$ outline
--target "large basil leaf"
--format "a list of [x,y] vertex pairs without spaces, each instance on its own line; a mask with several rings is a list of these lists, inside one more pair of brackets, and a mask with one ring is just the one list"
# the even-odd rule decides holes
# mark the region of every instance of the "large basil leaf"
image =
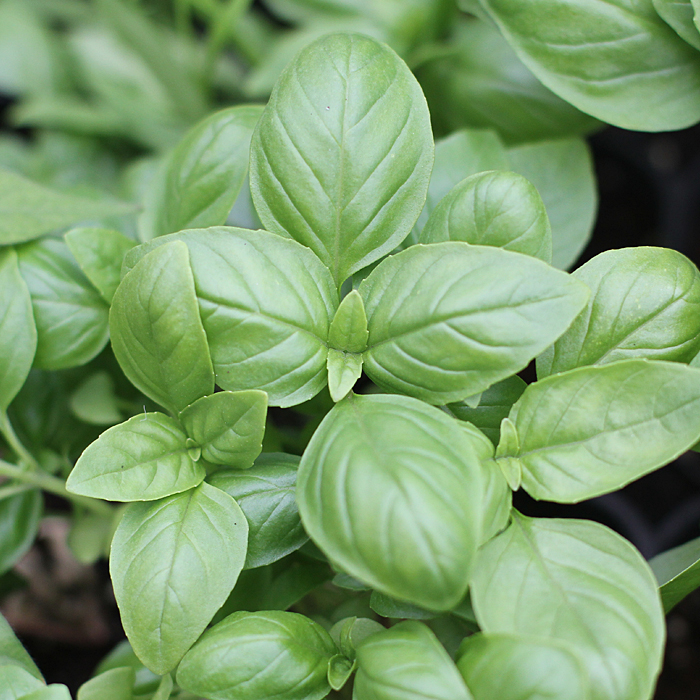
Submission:
[[108,306],[79,268],[65,243],[56,239],[46,238],[17,248],[20,272],[30,292],[38,335],[37,347],[34,362],[35,366],[44,369],[60,369],[85,364],[102,350],[108,339]]
[[205,332],[200,316],[187,246],[180,241],[172,241],[167,245],[158,247],[143,258],[125,277],[115,293],[110,312],[110,326],[113,350],[124,372],[133,384],[145,394],[176,413],[201,397],[214,392],[214,374]]
[[0,614],[0,666],[11,665],[15,665],[20,667],[25,670],[38,679],[42,680],[42,675],[32,658],[17,638],[12,629],[2,614]]
[[612,491],[670,462],[700,439],[700,370],[677,363],[643,360],[628,360],[598,367],[585,367],[549,377],[530,385],[513,408],[509,417],[517,435],[517,444],[504,452],[499,449],[499,456],[517,459],[522,468],[522,485],[533,498],[562,502],[575,502]]
[[153,247],[175,240],[187,242],[201,316],[208,341],[218,385],[227,390],[259,389],[267,392],[270,405],[286,407],[309,400],[326,385],[326,364],[329,327],[338,305],[338,295],[328,270],[311,251],[298,243],[267,232],[219,227],[162,237],[127,254],[124,265],[128,269]]
[[162,190],[155,206],[155,222],[153,235],[157,236],[191,228],[201,228],[224,224],[247,175],[251,135],[263,109],[260,105],[244,105],[221,110],[211,115],[191,129],[183,138],[169,157],[164,167]]
[[512,169],[527,178],[537,189],[546,207],[552,231],[552,264],[561,269],[569,269],[585,247],[592,233],[597,209],[597,192],[591,154],[584,140],[579,138],[569,138],[521,145],[507,150]]
[[249,524],[248,546],[245,569],[254,568],[269,564],[300,548],[309,539],[301,524],[295,497],[295,490],[299,457],[278,453],[262,453],[252,468],[244,472],[234,471],[218,472],[209,479],[210,483],[233,497],[244,512]]
[[114,536],[110,559],[110,572],[124,628],[137,656],[154,673],[163,674],[173,669],[202,632],[233,588],[244,563],[248,528],[245,516],[229,495],[203,482],[197,488],[151,503],[133,503],[128,506]]
[[573,276],[585,283],[593,291],[588,305],[571,326],[537,361],[538,378],[586,365],[605,364],[626,359],[643,358],[689,362],[700,350],[700,273],[695,265],[683,255],[670,249],[647,247],[637,247],[603,252],[573,272]]
[[0,297],[3,301],[0,313],[0,353],[2,360],[0,367],[0,412],[5,410],[24,384],[32,365],[37,344],[37,333],[33,315],[32,302],[28,288],[20,274],[15,251],[11,247],[0,251]]
[[665,612],[669,612],[674,606],[689,594],[700,587],[700,537],[660,554],[653,558],[649,563],[658,580]]
[[383,257],[407,236],[423,207],[433,160],[433,143],[428,109],[420,87],[406,65],[390,48],[367,37],[355,34],[336,34],[320,38],[298,54],[279,79],[254,134],[251,152],[251,193],[262,223],[271,231],[291,236],[313,250],[331,271],[338,285],[354,272]]
[[327,679],[328,662],[338,651],[330,636],[320,625],[303,615],[278,611],[257,612],[236,612],[207,631],[182,660],[177,673],[177,683],[186,690],[213,700],[257,700],[266,696],[278,700],[322,700],[330,690]]
[[73,493],[113,501],[151,501],[184,491],[198,485],[206,475],[205,467],[193,461],[188,453],[187,436],[176,420],[157,412],[137,415],[125,422],[108,429],[82,453],[66,482],[66,488]]
[[551,698],[558,700],[589,700],[589,683],[585,668],[575,654],[575,647],[556,640],[506,634],[476,634],[464,640],[458,651],[457,666],[476,700],[543,700]]
[[364,280],[359,289],[365,303],[369,332],[368,348],[364,355],[364,368],[369,377],[382,387],[438,404],[460,401],[521,370],[538,354],[563,333],[583,307],[589,294],[584,284],[536,259],[501,249],[469,245],[462,242],[447,242],[424,246],[415,246],[385,260]]
[[694,23],[694,9],[690,0],[653,0],[653,4],[660,17],[670,26],[674,29],[678,35],[695,48],[700,50],[700,33]]
[[472,601],[479,625],[486,633],[509,633],[552,638],[573,644],[591,682],[591,700],[649,700],[662,660],[664,641],[664,617],[653,574],[637,550],[623,538],[600,524],[578,520],[530,519],[515,513],[511,527],[481,548],[471,585]]
[[373,634],[358,645],[357,652],[358,669],[354,683],[353,700],[413,700],[418,697],[428,700],[472,700],[472,696],[448,654],[427,626],[418,622],[409,621],[397,624],[390,629]]
[[26,553],[35,540],[39,525],[39,521],[43,511],[43,497],[40,489],[34,489],[0,500],[0,573],[7,571]]
[[482,0],[482,4],[522,60],[545,85],[576,107],[600,119],[623,128],[647,131],[667,131],[690,126],[700,119],[700,55],[677,36],[658,16],[650,0],[631,3],[627,0],[543,0],[524,4],[516,0]]
[[552,251],[551,229],[544,204],[535,187],[523,177],[513,172],[487,171],[467,178],[453,188],[433,211],[420,236],[421,243],[432,243],[453,240],[472,244],[498,247],[530,255],[551,263]]
[[411,398],[385,395],[349,396],[331,410],[315,433],[303,455],[298,475],[297,500],[305,529],[320,548],[342,570],[383,593],[434,610],[449,610],[464,597],[473,556],[481,538],[482,478],[480,462],[472,443],[456,421],[437,409]]

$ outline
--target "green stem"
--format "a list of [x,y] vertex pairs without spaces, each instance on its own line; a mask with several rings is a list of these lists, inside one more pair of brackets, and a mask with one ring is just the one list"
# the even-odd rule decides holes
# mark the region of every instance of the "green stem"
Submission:
[[26,484],[16,484],[14,485],[9,485],[0,487],[0,500],[2,500],[25,492],[34,488],[30,485]]
[[28,467],[34,470],[40,470],[40,465],[36,459],[26,448],[19,439],[12,426],[7,413],[3,411],[0,414],[0,431],[9,445],[23,463]]
[[212,82],[213,74],[217,59],[220,53],[223,48],[228,35],[230,34],[239,18],[247,11],[253,0],[229,0],[218,13],[210,28],[205,58],[204,73],[208,78],[210,83]]
[[47,491],[79,504],[95,513],[103,515],[111,515],[114,509],[108,504],[98,500],[81,496],[68,492],[63,481],[39,469],[35,471],[27,471],[13,464],[0,460],[0,475]]

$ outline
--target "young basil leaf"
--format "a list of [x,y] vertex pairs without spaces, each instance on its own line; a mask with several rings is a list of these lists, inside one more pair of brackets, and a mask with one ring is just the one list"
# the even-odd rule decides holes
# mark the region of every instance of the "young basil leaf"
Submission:
[[442,404],[462,400],[521,370],[554,339],[560,336],[584,306],[589,294],[584,284],[534,258],[496,248],[469,245],[462,242],[446,242],[423,246],[414,246],[384,260],[361,284],[359,290],[364,299],[369,329],[368,349],[364,354],[364,371],[381,387],[411,395],[431,403]]
[[356,667],[356,663],[350,660],[342,654],[337,654],[328,661],[327,677],[330,687],[334,690],[341,690],[345,684],[349,679]]
[[9,665],[14,665],[22,668],[37,679],[43,680],[42,674],[29,654],[17,638],[11,627],[7,622],[4,616],[0,613],[0,668]]
[[517,634],[556,639],[573,644],[591,682],[591,700],[647,700],[651,695],[662,660],[664,641],[664,618],[653,574],[637,550],[623,538],[600,524],[582,520],[534,519],[515,514],[511,526],[481,549],[471,584],[471,596],[478,621],[484,632]]
[[515,375],[491,386],[482,393],[477,407],[473,408],[462,402],[450,404],[448,408],[449,412],[460,420],[469,422],[475,426],[489,438],[495,447],[499,443],[501,421],[509,415],[512,406],[520,397],[528,385],[519,376]]
[[510,420],[514,423],[519,443],[517,449],[498,456],[515,457],[522,466],[522,485],[531,496],[537,499],[571,503],[610,492],[666,464],[685,451],[700,438],[700,428],[697,417],[700,406],[700,370],[677,363],[643,360],[626,360],[599,367],[585,367],[554,375],[530,385],[511,411]]
[[353,290],[345,296],[339,306],[331,323],[329,331],[329,344],[331,348],[344,352],[355,353],[361,353],[366,349],[368,333],[367,326],[367,319],[362,299],[357,290]]
[[694,23],[694,9],[690,0],[653,0],[653,5],[659,15],[679,36],[696,49],[700,50],[700,34]]
[[95,513],[75,507],[71,520],[71,528],[68,534],[67,543],[74,557],[82,564],[91,565],[103,558],[108,551],[116,523],[115,515],[106,515]]
[[152,501],[191,489],[201,483],[206,475],[204,466],[193,461],[187,452],[187,436],[177,421],[162,413],[155,412],[138,415],[103,432],[98,439],[88,446],[77,461],[66,482],[66,487],[71,493],[114,501]]
[[202,449],[202,457],[208,462],[239,469],[248,469],[261,452],[267,412],[267,395],[261,391],[250,390],[238,392],[223,391],[201,398],[183,410],[179,417],[187,433]]
[[535,187],[523,177],[513,172],[497,171],[487,171],[467,178],[457,185],[444,197],[433,211],[420,236],[420,243],[433,243],[452,240],[462,241],[472,244],[499,247],[539,258],[551,263],[552,249],[551,229],[544,204]]
[[357,650],[358,669],[354,683],[353,699],[358,700],[411,700],[418,697],[428,700],[472,700],[472,696],[448,654],[427,626],[418,622],[410,621],[399,623],[391,628],[373,635],[360,644]]
[[299,457],[278,453],[263,453],[252,468],[244,472],[224,471],[215,474],[208,480],[212,485],[226,492],[235,499],[247,518],[249,526],[247,557],[244,568],[249,569],[269,564],[300,548],[308,539],[301,523],[295,499],[295,489]]
[[124,261],[127,270],[154,247],[180,239],[188,245],[201,316],[208,341],[218,385],[227,390],[258,389],[267,392],[270,405],[286,407],[309,400],[326,385],[326,364],[329,327],[338,305],[337,291],[329,271],[310,250],[297,243],[266,232],[218,227],[162,237],[131,252]]
[[205,332],[200,316],[187,246],[179,241],[173,241],[148,253],[124,278],[114,296],[110,312],[110,327],[113,351],[125,374],[136,387],[148,396],[169,409],[178,412],[201,397],[214,392],[214,374]]
[[320,548],[343,571],[386,594],[433,610],[448,610],[459,602],[466,592],[470,566],[481,537],[482,474],[480,461],[466,433],[447,414],[412,398],[385,395],[349,396],[332,409],[317,429],[302,457],[298,478],[297,501],[305,529]]
[[157,690],[152,697],[151,700],[169,700],[173,689],[173,680],[171,675],[169,674],[163,676]]
[[586,308],[557,342],[537,359],[537,372],[539,378],[585,365],[600,365],[626,359],[643,358],[689,362],[700,350],[700,272],[690,260],[674,250],[650,247],[636,247],[609,251],[599,254],[574,272],[573,276],[586,284],[593,292]]
[[476,634],[464,640],[458,651],[457,667],[476,700],[532,700],[550,698],[561,700],[590,700],[590,686],[585,668],[577,656],[575,647],[556,640],[508,634]]
[[81,271],[65,243],[56,239],[46,238],[17,248],[20,272],[30,292],[38,336],[34,366],[44,369],[61,369],[85,364],[101,351],[108,339],[108,306]]
[[335,34],[322,37],[302,50],[281,75],[253,136],[251,152],[251,193],[258,213],[267,230],[290,236],[312,249],[330,270],[338,287],[352,273],[381,258],[399,244],[410,231],[423,207],[433,162],[433,145],[429,113],[421,88],[404,62],[387,46],[360,34]]
[[361,375],[362,371],[363,358],[361,354],[349,353],[333,349],[329,349],[328,360],[327,358],[329,392],[333,401],[337,402],[343,399],[351,390]]
[[18,700],[27,694],[36,690],[46,688],[44,682],[38,679],[22,667],[13,664],[0,666],[0,700]]
[[374,590],[370,596],[369,607],[382,617],[398,619],[404,619],[425,620],[437,618],[441,613],[434,612],[413,604],[398,600]]
[[653,558],[649,563],[658,581],[661,597],[666,614],[679,602],[689,594],[700,587],[700,537],[662,553]]
[[657,15],[651,1],[631,4],[626,0],[556,0],[523,5],[516,0],[482,0],[482,4],[521,59],[546,86],[579,109],[616,126],[641,131],[668,131],[689,126],[700,120],[700,57],[694,49],[681,40]]
[[123,640],[112,649],[107,656],[103,658],[93,675],[98,675],[112,669],[127,666],[134,668],[135,678],[133,692],[137,695],[156,691],[160,683],[161,678],[146,668],[134,653],[132,648],[128,640]]
[[122,667],[109,670],[94,677],[82,685],[78,691],[77,700],[132,700],[135,677],[134,669],[130,667]]
[[247,176],[251,135],[263,109],[261,105],[240,105],[216,112],[194,126],[182,139],[169,157],[164,167],[162,190],[155,205],[155,223],[153,235],[157,236],[191,228],[202,228],[224,224]]
[[98,228],[76,228],[65,234],[64,238],[67,245],[83,272],[109,305],[120,282],[120,272],[122,261],[126,253],[136,245],[135,241],[114,230]]
[[29,549],[35,540],[43,510],[43,497],[40,489],[34,489],[0,500],[0,574],[8,571]]
[[382,631],[386,628],[378,622],[368,618],[360,618],[353,616],[338,621],[330,630],[330,635],[335,643],[341,654],[347,658],[354,661],[356,657],[356,650],[360,643],[370,636]]
[[24,383],[31,368],[37,344],[37,332],[34,320],[30,293],[20,273],[15,251],[10,247],[0,251],[0,297],[3,301],[3,308],[0,314],[0,353],[3,359],[0,365],[0,411],[5,411]]
[[232,497],[203,482],[195,489],[151,503],[133,503],[128,506],[114,536],[110,559],[110,572],[124,628],[137,656],[154,673],[163,674],[173,669],[200,635],[233,588],[244,563],[248,530],[246,518]]
[[330,690],[327,678],[328,661],[338,652],[329,635],[322,627],[305,616],[288,612],[268,611],[259,613],[238,612],[231,615],[207,631],[184,657],[177,671],[177,683],[186,690],[213,700],[258,700],[263,697],[273,697],[277,700],[319,700],[327,695]]
[[[52,684],[42,688],[21,696],[20,700],[71,700],[71,694],[67,686],[60,684]],[[103,696],[105,700],[109,700],[109,698]]]
[[113,200],[94,200],[54,191],[7,170],[0,168],[0,246],[29,241],[48,233],[82,221],[129,213],[135,208],[129,204]]
[[522,145],[508,150],[511,169],[522,175],[535,186],[545,204],[552,231],[552,264],[559,269],[569,269],[585,247],[592,233],[597,209],[597,192],[591,154],[585,141],[580,138],[569,138]]
[[90,375],[82,382],[71,395],[69,401],[70,409],[75,416],[83,422],[93,425],[109,426],[121,422],[122,414],[119,403],[114,391],[114,380],[108,372],[100,370]]

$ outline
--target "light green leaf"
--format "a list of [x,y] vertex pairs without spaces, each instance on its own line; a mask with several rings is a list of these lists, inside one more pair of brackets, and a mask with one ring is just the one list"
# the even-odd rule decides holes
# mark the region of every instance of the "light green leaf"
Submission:
[[77,261],[81,269],[102,296],[109,305],[120,282],[120,273],[122,261],[126,253],[136,245],[135,241],[114,230],[98,228],[77,228],[66,233],[64,237],[66,244]]
[[329,659],[327,675],[329,685],[334,690],[340,690],[349,679],[355,669],[356,664],[341,654],[337,654]]
[[83,684],[78,691],[77,700],[133,700],[133,689],[135,678],[134,669],[130,667],[121,667],[112,669],[98,675]]
[[173,680],[171,674],[166,674],[168,675],[163,676],[159,685],[151,700],[169,700],[170,696],[173,689]]
[[129,666],[134,669],[135,676],[134,691],[135,694],[142,694],[155,691],[158,687],[160,683],[160,677],[146,668],[136,656],[128,640],[124,640],[118,643],[100,663],[94,673],[94,676],[115,668]]
[[700,120],[700,55],[683,41],[659,18],[650,0],[632,3],[626,0],[542,0],[524,5],[516,0],[482,0],[482,4],[521,59],[545,85],[579,109],[616,126],[628,129],[647,131],[669,131],[689,126]]
[[39,680],[43,680],[42,674],[27,651],[19,641],[4,616],[0,614],[0,667],[7,665],[15,665],[21,668]]
[[367,320],[362,298],[356,290],[351,290],[343,299],[339,306],[331,323],[329,333],[329,343],[330,347],[340,351],[352,353],[360,353],[365,350],[368,336]]
[[216,112],[197,124],[183,137],[165,163],[162,187],[155,205],[155,225],[153,235],[157,236],[191,228],[202,228],[224,224],[247,176],[251,135],[263,109],[261,105],[241,105]]
[[361,354],[349,353],[333,349],[329,349],[328,360],[327,358],[329,392],[333,401],[337,402],[343,399],[351,390],[361,375],[362,371],[363,358]]
[[677,363],[643,360],[628,360],[598,367],[585,367],[549,377],[530,385],[511,411],[510,420],[516,425],[518,449],[498,456],[516,457],[522,465],[522,485],[533,498],[570,503],[610,492],[666,464],[685,451],[700,438],[700,425],[697,417],[700,410],[700,370]]
[[462,400],[519,371],[563,333],[583,307],[589,294],[584,284],[534,258],[496,248],[469,245],[462,242],[447,242],[421,246],[414,246],[383,261],[360,285],[368,318],[369,335],[368,348],[364,355],[364,370],[372,380],[383,388],[411,395],[431,403],[444,404]]
[[0,666],[0,700],[18,700],[25,695],[39,689],[46,688],[44,682],[38,679],[22,667],[13,664]]
[[68,534],[67,543],[74,557],[82,564],[91,565],[105,556],[108,551],[116,524],[117,515],[106,515],[94,513],[77,507],[72,514],[71,528]]
[[527,178],[537,189],[545,205],[552,229],[552,264],[561,269],[569,269],[585,247],[591,235],[597,210],[597,191],[591,155],[585,140],[578,138],[570,138],[522,145],[508,150],[511,169]]
[[0,500],[0,574],[8,571],[27,551],[35,540],[43,510],[43,497],[40,489],[34,489]]
[[690,0],[653,0],[653,4],[660,17],[684,40],[696,49],[700,50],[700,34],[694,23],[694,9]]
[[300,548],[309,539],[301,524],[295,497],[295,490],[299,457],[278,453],[262,453],[252,468],[244,472],[224,471],[214,474],[209,480],[212,485],[224,491],[234,498],[246,516],[249,525],[248,546],[245,569],[254,568],[269,564]]
[[122,421],[122,415],[114,389],[114,380],[108,372],[101,370],[88,376],[76,389],[70,396],[70,408],[74,415],[82,421],[92,425],[113,425]]
[[129,213],[135,208],[129,204],[113,200],[94,200],[55,191],[31,181],[18,174],[0,168],[0,244],[5,245],[29,241],[45,234],[80,222]]
[[383,257],[407,236],[423,207],[433,160],[433,143],[428,109],[420,87],[405,63],[387,46],[360,34],[335,34],[322,37],[301,51],[280,77],[253,136],[251,152],[251,191],[258,214],[268,230],[292,237],[313,250],[331,271],[338,287],[352,273]]
[[286,612],[268,611],[258,613],[238,612],[231,615],[207,631],[187,654],[178,668],[177,683],[186,690],[213,700],[258,700],[264,697],[273,697],[277,700],[322,700],[330,690],[327,678],[328,660],[337,653],[335,645],[326,631],[317,623],[302,615]]
[[662,553],[653,558],[649,563],[658,581],[665,612],[668,613],[673,607],[690,593],[700,587],[700,537]]
[[200,316],[187,246],[179,241],[173,241],[148,253],[124,278],[114,296],[110,312],[110,329],[114,353],[126,375],[138,389],[162,405],[177,412],[201,397],[214,392],[214,374],[205,332]]
[[267,412],[267,396],[263,391],[249,390],[237,392],[223,391],[201,398],[183,410],[179,417],[187,433],[202,449],[202,457],[208,462],[239,469],[248,469],[261,452]]
[[229,495],[203,482],[197,488],[151,503],[130,504],[113,538],[110,562],[110,572],[124,628],[137,656],[154,673],[163,674],[173,669],[202,632],[234,586],[245,560],[248,526],[244,514]]
[[[51,684],[51,685],[22,696],[20,700],[72,700],[68,687],[62,684]],[[108,700],[108,698],[104,698],[104,700]]]
[[384,626],[375,620],[367,618],[359,618],[355,616],[342,619],[335,623],[330,630],[330,634],[341,654],[351,660],[355,660],[357,647],[368,637],[384,630]]
[[108,306],[80,270],[65,243],[56,239],[44,239],[17,247],[19,269],[31,296],[38,339],[34,365],[39,368],[56,370],[85,364],[102,350],[108,339]]
[[481,548],[471,585],[471,595],[478,622],[484,632],[529,635],[559,640],[573,644],[591,682],[590,700],[649,700],[661,665],[664,643],[664,624],[663,613],[653,574],[637,550],[623,538],[600,524],[578,520],[532,519],[516,514],[510,527]]
[[466,591],[472,559],[481,537],[482,474],[479,459],[466,433],[447,414],[412,398],[385,395],[349,396],[331,410],[314,434],[302,458],[298,476],[297,499],[305,530],[338,568],[383,593],[434,610],[448,610],[460,601]]
[[196,463],[189,457],[186,444],[187,436],[177,421],[164,414],[155,412],[136,415],[125,422],[108,429],[82,453],[66,481],[66,487],[71,493],[114,501],[151,501],[185,491],[198,485],[205,477],[206,471],[203,465]]
[[418,622],[410,621],[400,623],[389,629],[370,636],[357,649],[358,668],[354,684],[353,700],[413,700],[419,697],[426,700],[471,700],[472,696],[448,654],[427,626]]
[[337,291],[328,270],[310,250],[295,242],[267,232],[219,227],[162,237],[136,249],[126,257],[125,265],[127,270],[152,248],[178,239],[188,244],[201,316],[209,345],[218,385],[227,390],[258,389],[267,392],[270,405],[286,407],[311,399],[326,385],[326,364],[329,327],[338,305]]
[[31,368],[37,344],[37,333],[33,315],[32,302],[28,288],[20,274],[16,253],[11,247],[0,251],[0,298],[2,298],[2,311],[0,311],[0,353],[2,360],[0,367],[0,411],[5,411],[24,383]]
[[700,272],[690,260],[674,250],[650,247],[636,247],[607,251],[598,255],[576,270],[572,275],[591,288],[592,294],[587,306],[566,332],[537,361],[537,373],[539,378],[585,365],[601,365],[626,359],[643,358],[689,362],[700,350]]
[[575,654],[575,647],[556,640],[508,634],[476,634],[464,640],[458,651],[457,666],[476,700],[543,700],[549,698],[560,700],[589,700],[589,683],[585,668]]

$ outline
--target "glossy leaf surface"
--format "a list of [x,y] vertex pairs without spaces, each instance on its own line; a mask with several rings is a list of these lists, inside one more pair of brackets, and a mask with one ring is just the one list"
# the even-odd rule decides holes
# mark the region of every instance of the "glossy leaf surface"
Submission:
[[203,482],[195,489],[151,503],[136,503],[129,505],[114,535],[110,560],[110,572],[124,628],[137,656],[154,673],[163,674],[173,669],[202,632],[230,593],[244,564],[248,529],[244,514],[229,495]]
[[662,553],[653,558],[649,563],[658,580],[664,611],[668,613],[673,607],[690,593],[700,587],[700,537]]
[[388,46],[358,34],[337,34],[324,36],[301,51],[282,74],[254,134],[251,152],[251,191],[258,214],[268,230],[290,236],[313,250],[331,271],[338,285],[354,272],[383,257],[406,237],[423,207],[433,160],[433,145],[428,108],[419,85],[403,61]]
[[653,575],[643,558],[626,540],[600,524],[578,520],[532,519],[516,514],[510,527],[481,549],[471,586],[472,603],[481,628],[487,633],[509,633],[552,638],[573,644],[591,682],[591,700],[649,700],[661,664],[664,642],[663,612]]
[[364,355],[364,371],[381,387],[411,395],[431,403],[442,404],[462,400],[519,371],[564,331],[583,307],[588,297],[586,286],[532,257],[494,248],[468,245],[462,242],[447,242],[423,246],[414,246],[383,261],[360,286],[368,318],[369,335],[368,348]]
[[304,453],[298,475],[297,500],[305,529],[316,543],[340,569],[383,593],[430,609],[445,610],[457,604],[466,591],[469,569],[481,535],[482,476],[480,462],[467,436],[456,422],[444,413],[417,400],[395,396],[350,396],[333,408],[320,425]]

